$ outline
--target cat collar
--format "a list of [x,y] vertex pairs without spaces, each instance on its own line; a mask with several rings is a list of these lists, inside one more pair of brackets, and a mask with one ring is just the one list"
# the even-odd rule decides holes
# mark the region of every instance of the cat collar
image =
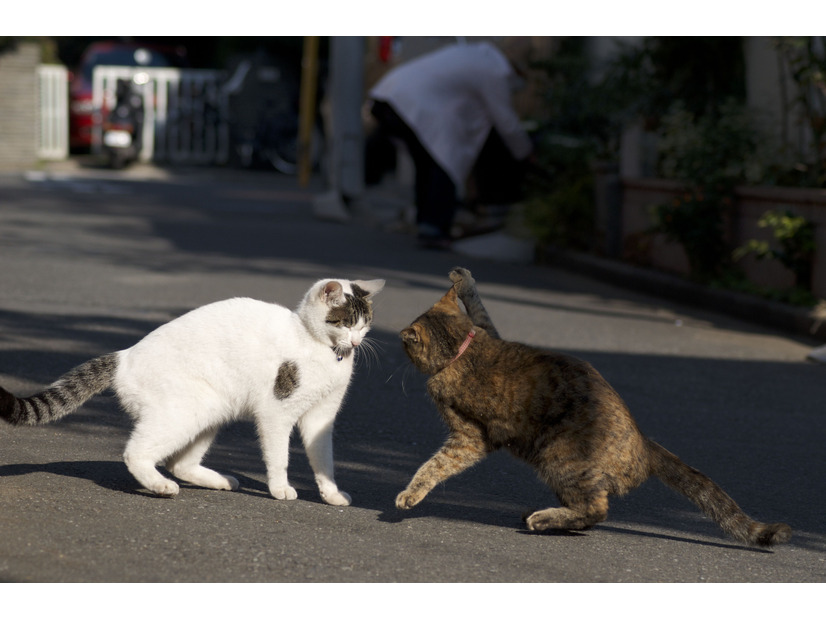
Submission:
[[466,338],[460,347],[458,352],[449,363],[449,365],[455,362],[466,350],[475,336],[476,334],[475,330],[471,329]]

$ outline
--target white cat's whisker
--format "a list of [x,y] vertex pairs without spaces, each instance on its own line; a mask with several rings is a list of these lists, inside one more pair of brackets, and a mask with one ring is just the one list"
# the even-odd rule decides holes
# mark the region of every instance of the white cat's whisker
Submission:
[[402,392],[406,397],[407,395],[405,381],[409,371],[413,368],[413,364],[408,361],[404,362],[395,368],[393,372],[389,375],[385,381],[385,384],[389,383],[400,369],[404,369],[402,373],[400,384],[401,384]]
[[371,360],[375,359],[378,364],[378,355],[374,349],[373,344],[368,339],[364,339],[360,344],[360,345],[354,348],[354,356],[355,363],[360,363],[363,358],[369,371],[371,367]]

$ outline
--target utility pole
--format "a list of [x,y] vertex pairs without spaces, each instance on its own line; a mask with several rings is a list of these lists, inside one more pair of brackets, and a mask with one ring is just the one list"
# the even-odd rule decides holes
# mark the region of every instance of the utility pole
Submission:
[[330,37],[330,78],[329,82],[330,130],[327,136],[328,158],[328,192],[316,197],[314,204],[314,212],[319,217],[346,222],[350,216],[345,203],[360,200],[364,190],[364,139],[361,112],[364,95],[364,66],[365,44],[364,37],[343,37]]
[[311,151],[312,147],[312,132],[315,120],[318,66],[318,57],[319,37],[315,36],[304,36],[299,105],[298,168],[299,182],[302,187],[306,187],[309,183],[312,165]]

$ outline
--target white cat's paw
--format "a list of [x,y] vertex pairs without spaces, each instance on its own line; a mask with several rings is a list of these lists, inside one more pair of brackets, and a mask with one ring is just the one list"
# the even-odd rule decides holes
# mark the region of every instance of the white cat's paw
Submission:
[[234,491],[238,489],[240,485],[238,480],[234,477],[225,475],[224,477],[227,485],[224,490]]
[[162,497],[174,497],[178,495],[179,491],[179,485],[172,480],[164,479],[163,482],[153,485],[149,490],[155,494]]
[[285,486],[276,487],[270,486],[269,489],[271,494],[275,499],[284,500],[293,500],[297,499],[297,491],[292,486],[287,485]]
[[349,494],[341,491],[337,491],[333,492],[322,492],[321,495],[322,499],[328,504],[336,506],[349,506],[352,500]]

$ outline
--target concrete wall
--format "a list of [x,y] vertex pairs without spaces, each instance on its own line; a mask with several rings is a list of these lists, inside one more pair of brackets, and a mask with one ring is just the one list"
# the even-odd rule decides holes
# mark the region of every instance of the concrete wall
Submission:
[[21,169],[34,165],[37,161],[38,129],[39,125],[38,82],[37,68],[41,60],[40,46],[32,43],[21,43],[12,48],[0,53],[0,129],[0,169]]
[[[772,241],[771,231],[759,227],[757,222],[766,211],[788,209],[814,223],[817,247],[812,278],[812,290],[818,297],[826,299],[826,204],[826,190],[770,187],[739,187],[735,193],[735,215],[730,227],[731,242],[735,248],[752,239]],[[684,275],[688,274],[688,262],[681,246],[667,241],[663,235],[650,233],[652,225],[651,209],[656,205],[670,201],[680,192],[681,184],[676,181],[648,178],[622,180],[622,222],[623,256],[628,261]],[[756,284],[781,289],[789,287],[793,282],[793,274],[778,262],[771,260],[759,261],[746,257],[741,264],[748,278]]]

